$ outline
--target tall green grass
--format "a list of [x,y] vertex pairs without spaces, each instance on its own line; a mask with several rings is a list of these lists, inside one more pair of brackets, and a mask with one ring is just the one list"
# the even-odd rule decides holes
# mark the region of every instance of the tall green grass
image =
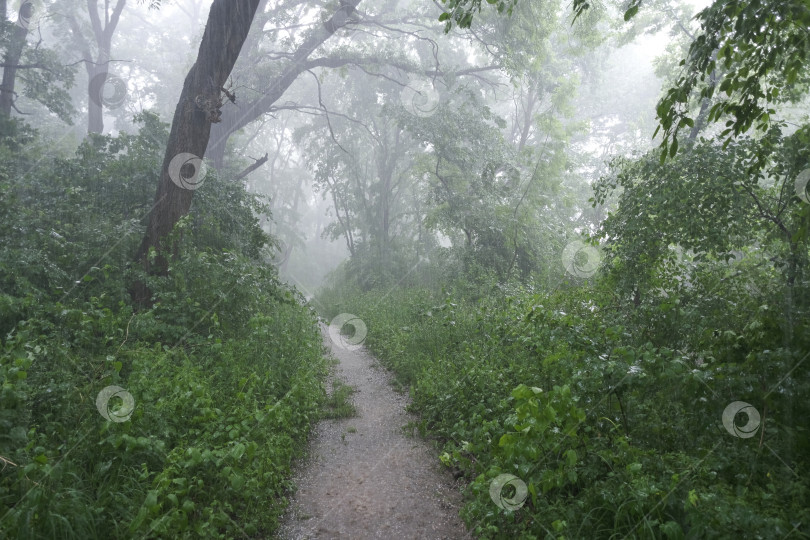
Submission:
[[[810,389],[810,378],[800,359],[809,350],[807,325],[787,348],[768,308],[737,317],[714,308],[723,299],[738,294],[732,281],[708,295],[679,298],[677,294],[639,306],[618,306],[610,288],[599,283],[545,294],[503,289],[470,300],[464,295],[421,289],[361,291],[347,284],[325,290],[318,299],[335,312],[349,312],[361,318],[369,329],[365,342],[410,390],[421,431],[440,441],[436,456],[447,466],[463,473],[469,483],[462,515],[473,532],[484,538],[782,538],[804,531],[810,518],[806,469],[810,441],[796,420],[810,413],[801,395]],[[741,439],[725,431],[721,418],[724,408],[734,400],[748,401],[771,416],[753,439]],[[503,474],[514,475],[527,489],[518,509],[500,508],[492,496],[493,483]],[[725,265],[707,266],[695,278],[695,289],[703,290],[701,278],[713,284]],[[779,392],[770,392],[788,372],[792,378]],[[517,492],[507,485],[503,492],[508,499]],[[681,315],[672,317],[672,309],[681,303]]]

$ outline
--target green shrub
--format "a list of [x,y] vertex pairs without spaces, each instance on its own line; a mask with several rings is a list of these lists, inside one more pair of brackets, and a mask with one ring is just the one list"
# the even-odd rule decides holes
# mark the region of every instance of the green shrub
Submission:
[[[154,297],[154,307],[134,311],[127,292],[134,279],[147,279],[130,262],[144,231],[143,220],[150,206],[167,128],[150,115],[143,115],[141,134],[89,138],[73,156],[46,156],[43,142],[26,131],[0,140],[0,200],[0,518],[2,536],[17,538],[225,538],[272,535],[287,501],[291,460],[301,453],[312,421],[319,416],[327,367],[315,316],[295,291],[281,284],[275,270],[262,262],[270,239],[260,230],[256,216],[265,206],[236,183],[224,182],[211,173],[189,216],[175,230],[180,252],[166,276],[148,278]],[[127,409],[126,395],[120,391],[98,410],[96,397],[107,387],[118,386],[131,397],[135,409]]]
[[[361,318],[369,329],[365,342],[410,390],[421,431],[439,439],[439,460],[469,479],[463,516],[470,528],[483,538],[694,538],[741,537],[780,538],[800,530],[808,515],[807,434],[796,419],[810,413],[800,395],[810,389],[803,357],[808,349],[808,329],[801,325],[788,346],[773,320],[772,295],[759,298],[762,310],[729,313],[727,299],[740,294],[736,280],[715,280],[726,271],[725,265],[707,262],[692,279],[697,293],[672,291],[657,302],[618,304],[606,282],[539,295],[529,291],[499,289],[470,299],[463,294],[414,289],[357,291],[349,285],[328,289],[318,298],[334,312],[349,312]],[[735,400],[750,402],[764,415],[756,438],[734,438],[721,424],[723,408]],[[503,474],[515,475],[525,486],[526,499],[514,510],[499,508],[491,494],[492,483]],[[513,498],[518,492],[507,485],[504,497]]]

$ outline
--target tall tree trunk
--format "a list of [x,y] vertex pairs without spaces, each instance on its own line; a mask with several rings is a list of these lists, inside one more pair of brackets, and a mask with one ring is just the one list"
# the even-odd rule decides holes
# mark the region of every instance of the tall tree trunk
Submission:
[[392,148],[386,139],[380,146],[381,155],[378,161],[378,175],[380,182],[380,193],[379,197],[380,213],[380,254],[381,262],[386,271],[389,267],[391,234],[391,207],[395,196],[394,191],[395,187],[394,174],[397,158],[396,152],[398,148],[398,132]]
[[[3,62],[4,66],[3,71],[2,86],[0,86],[0,113],[10,118],[15,99],[15,89],[17,69],[28,32],[27,20],[33,15],[33,4],[27,2],[22,5],[17,23],[11,31],[11,38],[6,51]],[[2,15],[4,22],[6,15],[6,2],[4,0]]]
[[109,55],[100,54],[99,59],[97,64],[85,63],[88,76],[88,133],[103,133],[104,128],[103,117],[103,105],[104,87],[106,83],[108,75],[108,69]]
[[112,38],[127,0],[118,0],[110,13],[109,6],[109,0],[105,0],[103,11],[104,21],[100,16],[98,6],[98,0],[86,0],[88,13],[91,24],[94,42],[98,52],[96,60],[93,60],[89,41],[82,33],[75,15],[68,16],[68,22],[82,51],[86,70],[88,77],[88,133],[103,133],[104,88],[108,77]]
[[351,22],[349,18],[362,0],[341,0],[338,7],[330,18],[310,33],[290,57],[278,76],[271,81],[264,95],[251,102],[243,103],[238,107],[227,104],[223,111],[223,121],[212,127],[211,136],[207,152],[215,168],[220,169],[224,166],[224,160],[228,139],[233,134],[269,111],[278,100],[303,72],[321,64],[309,60],[310,55],[339,29]]
[[[201,185],[184,182],[189,178],[196,178],[199,172],[199,162],[208,144],[212,122],[218,121],[219,107],[222,101],[222,89],[237,59],[254,17],[260,0],[215,0],[211,6],[206,26],[196,61],[187,75],[175,112],[153,207],[150,213],[146,234],[136,254],[136,260],[142,263],[148,273],[163,274],[167,271],[170,246],[164,245],[164,240],[179,220],[189,212],[194,189]],[[135,285],[132,294],[136,303],[143,304],[148,303],[151,293],[143,283]],[[182,162],[190,162],[197,168],[191,176],[188,171],[177,170],[177,157]],[[152,247],[156,252],[156,258],[151,262],[147,256]]]

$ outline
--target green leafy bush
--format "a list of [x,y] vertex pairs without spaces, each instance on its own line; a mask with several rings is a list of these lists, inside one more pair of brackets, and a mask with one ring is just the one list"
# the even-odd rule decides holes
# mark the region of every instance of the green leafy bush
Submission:
[[[238,184],[210,175],[190,214],[175,231],[180,253],[165,276],[148,278],[154,294],[154,307],[134,311],[127,292],[134,279],[148,279],[129,263],[142,236],[167,129],[151,115],[143,115],[141,134],[89,138],[73,156],[48,156],[37,136],[21,128],[0,141],[0,204],[0,462],[0,530],[3,536],[18,538],[206,538],[264,537],[273,533],[287,501],[291,460],[302,452],[302,446],[324,398],[323,382],[327,368],[315,316],[296,292],[280,283],[274,269],[263,262],[270,240],[259,227],[256,215],[266,208]],[[103,388],[121,388],[106,404],[96,402]]]
[[[669,287],[668,295],[618,307],[608,279],[591,287],[570,288],[547,294],[502,289],[470,302],[462,295],[416,289],[360,292],[350,286],[325,290],[321,300],[363,319],[369,331],[365,343],[397,373],[400,383],[410,388],[421,431],[439,439],[439,460],[469,479],[462,516],[474,532],[484,538],[693,538],[738,536],[780,539],[808,520],[808,484],[801,472],[806,468],[807,432],[797,419],[810,412],[799,396],[809,389],[806,366],[801,362],[809,342],[807,325],[798,325],[788,347],[769,307],[776,288],[762,292],[763,308],[743,313],[729,310],[729,300],[739,296],[740,279],[723,279],[727,263],[707,260],[691,275],[693,290]],[[721,418],[725,406],[736,400],[752,403],[764,415],[755,438],[737,438],[725,430]],[[492,496],[492,484],[502,474],[515,475],[525,486],[525,500],[514,510],[499,508]],[[746,270],[761,284],[767,271],[761,267]],[[507,485],[506,499],[519,493]]]

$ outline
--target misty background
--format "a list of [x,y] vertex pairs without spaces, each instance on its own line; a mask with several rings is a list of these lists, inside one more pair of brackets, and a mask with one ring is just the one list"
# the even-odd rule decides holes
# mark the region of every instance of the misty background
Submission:
[[[282,276],[311,298],[326,276],[354,253],[360,265],[367,250],[408,251],[408,255],[384,263],[388,273],[407,272],[423,256],[463,244],[458,206],[475,213],[465,202],[432,199],[425,142],[416,140],[398,121],[404,112],[417,118],[446,117],[472,110],[487,114],[480,125],[499,130],[503,138],[499,151],[511,153],[521,176],[504,197],[518,200],[522,191],[553,196],[553,205],[538,201],[532,211],[543,212],[547,226],[574,232],[596,229],[608,208],[591,208],[589,185],[603,173],[611,157],[644,152],[654,146],[655,106],[670,69],[688,45],[685,33],[700,5],[670,2],[630,24],[623,24],[618,10],[595,11],[575,24],[566,6],[524,4],[511,19],[485,13],[472,32],[456,29],[447,34],[437,19],[442,9],[429,3],[398,1],[364,6],[310,57],[298,76],[272,105],[250,112],[248,125],[228,135],[228,155],[220,165],[236,171],[267,155],[268,160],[243,180],[249,191],[267,196],[271,211],[261,226],[279,240],[280,249],[269,257]],[[196,57],[210,1],[164,1],[158,10],[144,2],[128,1],[110,38],[109,78],[100,90],[104,101],[102,134],[136,133],[135,115],[147,111],[169,123],[186,73]],[[54,135],[53,151],[73,152],[87,135],[89,73],[81,59],[98,59],[99,47],[83,2],[36,2],[31,26],[62,63],[75,67],[73,84],[66,90],[73,108],[70,125],[23,94],[15,104],[30,124]],[[238,114],[243,103],[267,94],[313,27],[321,26],[329,8],[298,2],[267,3],[255,22],[227,87],[237,97],[235,104],[226,103],[223,115]],[[114,11],[117,2],[100,2],[94,5],[104,19]],[[391,171],[380,171],[382,160]]]

